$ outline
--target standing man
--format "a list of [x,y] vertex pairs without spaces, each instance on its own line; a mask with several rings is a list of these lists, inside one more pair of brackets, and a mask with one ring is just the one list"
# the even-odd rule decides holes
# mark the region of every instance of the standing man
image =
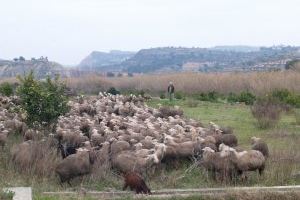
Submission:
[[169,82],[168,89],[167,90],[169,97],[170,101],[172,101],[174,97],[175,88],[172,82]]

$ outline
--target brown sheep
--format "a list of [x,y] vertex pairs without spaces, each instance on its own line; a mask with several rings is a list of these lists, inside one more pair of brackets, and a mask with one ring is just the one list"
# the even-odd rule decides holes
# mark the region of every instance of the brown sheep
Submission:
[[212,135],[215,137],[216,141],[216,146],[219,147],[219,145],[223,143],[228,146],[233,147],[237,146],[238,145],[238,141],[236,136],[233,134],[214,134],[216,135]]
[[222,132],[222,134],[233,134],[233,128],[231,127],[221,127],[220,129]]
[[61,185],[65,182],[66,182],[71,186],[70,180],[78,176],[80,176],[88,174],[91,172],[92,166],[96,158],[95,157],[95,153],[93,150],[91,151],[84,149],[79,149],[78,152],[67,157],[58,164],[55,170],[55,171],[58,175],[59,176]]
[[143,179],[140,175],[134,172],[126,172],[128,173],[124,173],[124,183],[123,190],[126,190],[127,187],[129,187],[131,191],[135,191],[137,195],[138,194],[142,193],[147,194],[151,194],[151,192],[150,190]]
[[264,156],[266,158],[270,157],[269,156],[269,149],[267,144],[259,138],[253,137],[251,138],[252,150],[256,150],[261,152]]

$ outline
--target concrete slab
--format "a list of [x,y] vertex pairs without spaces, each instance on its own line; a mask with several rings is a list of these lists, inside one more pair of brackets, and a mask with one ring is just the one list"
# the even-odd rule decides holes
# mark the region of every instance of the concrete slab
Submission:
[[13,187],[11,188],[5,188],[2,190],[6,190],[14,192],[15,194],[13,198],[13,200],[32,200],[32,191],[31,187]]

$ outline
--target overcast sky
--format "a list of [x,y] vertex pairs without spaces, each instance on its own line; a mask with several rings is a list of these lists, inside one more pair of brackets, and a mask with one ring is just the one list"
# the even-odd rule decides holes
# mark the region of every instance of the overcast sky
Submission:
[[0,59],[10,59],[22,55],[27,58],[44,56],[64,64],[77,64],[93,50],[108,51],[112,49],[129,50],[136,51],[143,48],[167,46],[202,47],[208,47],[218,45],[264,45],[268,46],[281,44],[300,45],[300,27],[299,23],[300,7],[300,0],[0,0]]

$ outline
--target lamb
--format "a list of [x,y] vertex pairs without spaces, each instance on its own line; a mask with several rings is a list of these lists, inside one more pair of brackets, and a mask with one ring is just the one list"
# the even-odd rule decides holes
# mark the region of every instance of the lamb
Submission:
[[265,142],[260,139],[262,138],[253,137],[251,138],[252,150],[256,150],[261,152],[264,156],[266,158],[270,157],[269,156],[269,150],[268,146]]
[[144,193],[145,194],[151,194],[151,192],[150,190],[143,179],[140,175],[134,172],[126,172],[128,173],[124,173],[124,183],[123,190],[127,190],[126,189],[129,185],[130,190],[135,190],[136,194]]
[[254,171],[258,170],[260,175],[262,175],[263,172],[265,167],[265,158],[261,152],[260,151],[252,150],[240,152],[237,152],[235,149],[231,148],[229,149],[230,153],[230,158],[235,165],[239,175],[242,175],[242,179],[247,178],[244,172],[250,171]]
[[69,156],[60,162],[57,166],[55,170],[55,171],[58,175],[59,176],[61,185],[65,182],[66,182],[71,186],[70,180],[78,176],[80,176],[88,174],[91,172],[92,166],[95,160],[95,156],[93,151],[94,150],[90,151],[86,149],[79,149],[77,153]]
[[209,171],[211,171],[214,179],[217,180],[217,174],[218,172],[221,176],[221,180],[223,181],[223,180],[228,178],[231,180],[235,172],[235,166],[228,156],[221,156],[221,153],[215,151],[209,147],[205,147],[203,150],[203,159],[202,163],[205,168]]

